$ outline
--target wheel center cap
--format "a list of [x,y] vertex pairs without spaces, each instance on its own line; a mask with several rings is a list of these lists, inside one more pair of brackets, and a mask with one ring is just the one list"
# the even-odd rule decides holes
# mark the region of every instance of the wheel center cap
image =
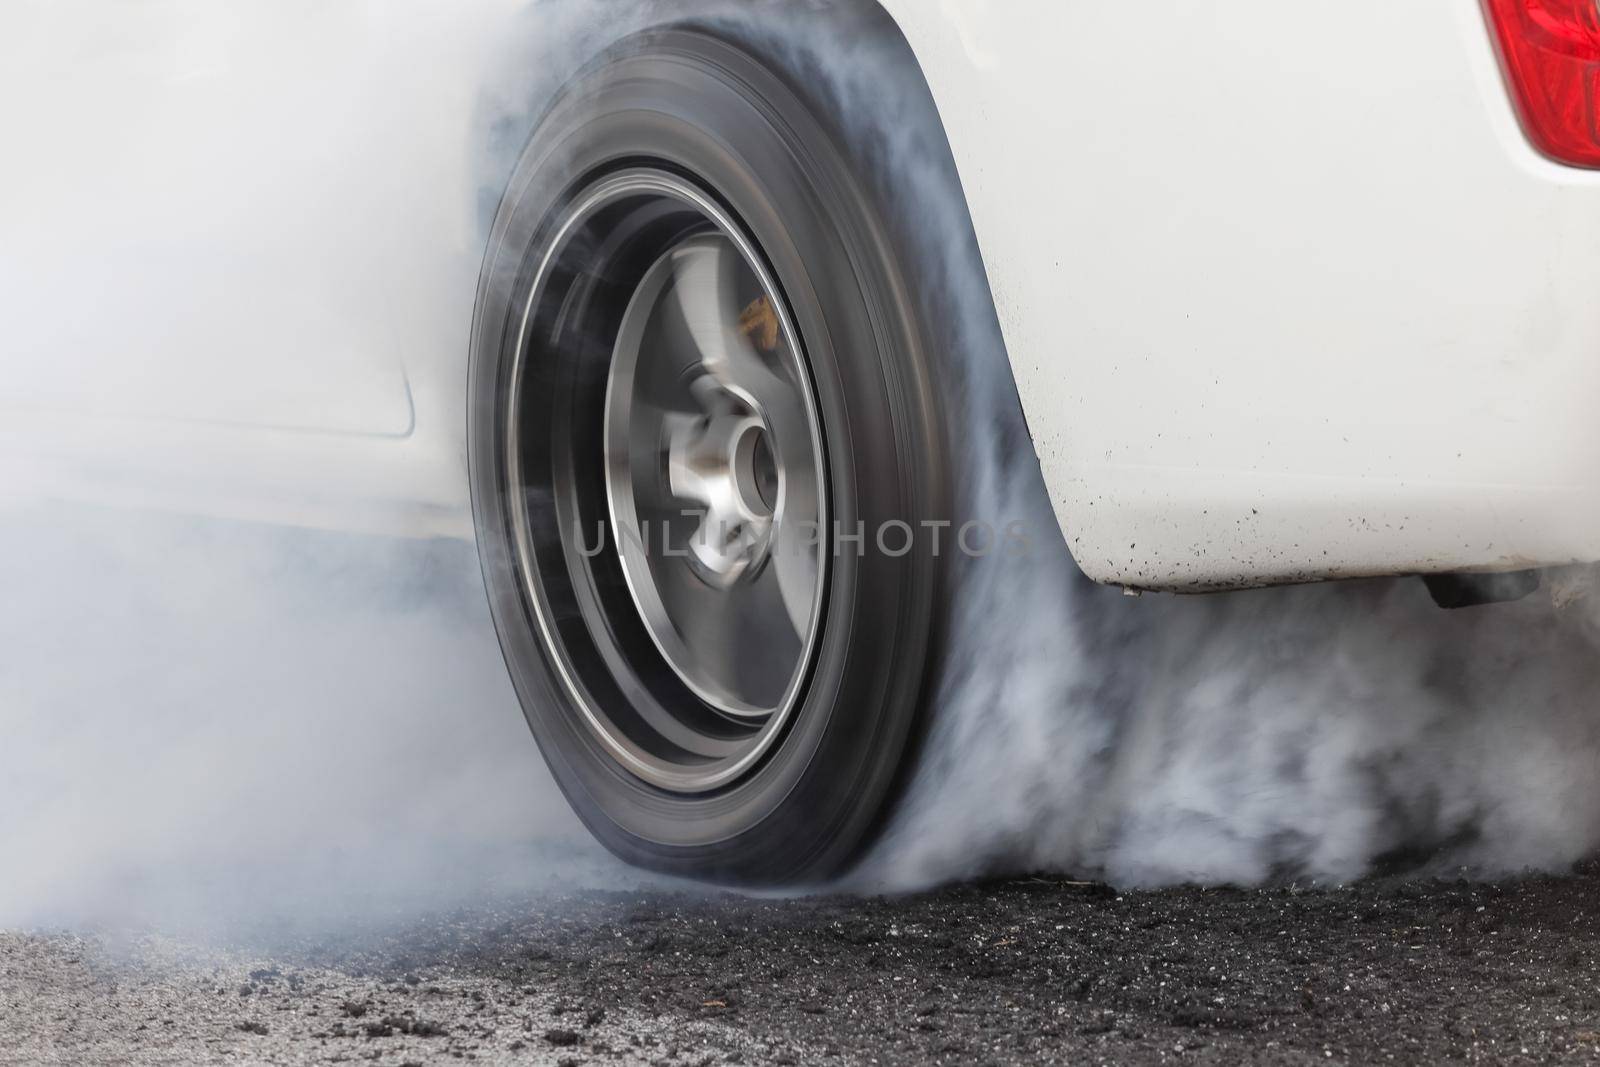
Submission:
[[688,545],[697,574],[715,587],[724,588],[758,573],[768,555],[773,538],[779,483],[778,468],[771,450],[769,432],[760,417],[729,401],[720,412],[700,418],[677,419],[668,424],[666,462],[668,487],[675,497],[701,502],[702,522]]

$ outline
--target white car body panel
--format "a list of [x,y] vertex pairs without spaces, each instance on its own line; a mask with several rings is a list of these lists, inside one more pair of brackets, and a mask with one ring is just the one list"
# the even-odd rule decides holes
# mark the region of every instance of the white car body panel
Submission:
[[[1079,0],[884,0],[921,60],[955,152],[1035,446],[1073,555],[1092,578],[1144,588],[1192,590],[1360,575],[1519,568],[1600,559],[1600,177],[1539,158],[1519,131],[1477,0],[1356,0],[1313,6],[1270,0],[1094,4]],[[14,297],[0,318],[12,368],[0,390],[0,497],[30,492],[299,524],[423,536],[470,536],[462,439],[465,346],[480,235],[453,207],[472,180],[467,145],[477,113],[470,78],[441,83],[438,70],[471,68],[448,8],[427,7],[403,40],[374,33],[361,5],[240,3],[122,8],[98,36],[76,33],[73,11],[36,3],[9,15],[0,57],[10,157],[0,218],[0,280]],[[285,269],[304,274],[304,307],[259,309],[260,331],[241,337],[235,285],[206,297],[208,278],[267,278],[282,293]],[[138,309],[140,270],[196,270],[181,337]],[[339,334],[340,299],[391,315],[391,337]],[[93,290],[110,301],[73,303],[71,323],[48,303]],[[238,215],[193,210],[238,203]],[[297,217],[296,202],[332,212]]]
[[417,4],[392,19],[359,5],[233,0],[214,4],[25,4],[6,12],[0,44],[0,106],[6,149],[0,194],[0,503],[55,499],[337,530],[407,536],[472,536],[463,451],[465,351],[481,248],[472,151],[477,86],[438,72],[471,68],[481,53],[445,8]]
[[1520,132],[1476,0],[1351,0],[1327,6],[1264,0],[1098,4],[1069,0],[886,0],[923,64],[959,164],[1028,420],[1057,512],[1078,563],[1095,579],[1138,587],[1196,589],[1358,575],[1514,568],[1600,559],[1600,174],[1561,167],[1537,156]]

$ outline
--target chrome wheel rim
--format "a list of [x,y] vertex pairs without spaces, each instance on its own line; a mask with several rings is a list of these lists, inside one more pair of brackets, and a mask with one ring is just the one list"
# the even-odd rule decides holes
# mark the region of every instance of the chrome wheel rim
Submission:
[[[776,743],[800,706],[823,616],[827,577],[827,485],[822,432],[801,342],[783,295],[745,231],[715,200],[677,175],[640,168],[599,181],[569,207],[534,278],[511,376],[506,441],[513,535],[531,609],[586,731],[631,773],[651,785],[677,792],[715,791],[749,772]],[[609,350],[579,376],[604,374],[594,478],[586,453],[566,463],[523,462],[543,447],[527,401],[545,363],[563,354],[546,350],[554,321],[564,335],[609,338]],[[626,304],[611,303],[605,322],[584,323],[578,276],[625,277]],[[593,552],[552,513],[604,515],[604,550]],[[583,624],[573,624],[569,596]]]
[[622,563],[637,608],[662,656],[688,687],[716,710],[742,718],[765,718],[779,712],[797,684],[820,604],[821,476],[817,419],[808,402],[797,346],[776,298],[730,233],[721,230],[687,238],[666,252],[645,274],[624,316],[609,374],[605,434],[608,501]]

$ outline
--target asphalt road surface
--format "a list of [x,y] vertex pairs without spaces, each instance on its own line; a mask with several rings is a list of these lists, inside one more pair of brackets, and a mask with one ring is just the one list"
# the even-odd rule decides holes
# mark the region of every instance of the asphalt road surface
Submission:
[[57,933],[0,933],[0,1063],[164,1063],[168,1062],[665,1064],[868,1063],[1407,1063],[1600,1061],[1600,866],[1573,875],[1499,883],[1376,881],[1345,889],[1173,890],[1132,894],[1048,877],[956,887],[910,898],[765,899],[664,890],[577,893],[526,898],[274,948],[210,947],[148,935],[130,939]]

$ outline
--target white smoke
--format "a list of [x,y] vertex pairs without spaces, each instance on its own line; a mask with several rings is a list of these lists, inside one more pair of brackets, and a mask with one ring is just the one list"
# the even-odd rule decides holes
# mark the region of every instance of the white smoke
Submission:
[[1440,612],[1418,582],[1402,581],[1262,591],[1192,599],[1122,597],[1077,577],[1062,553],[974,578],[922,773],[867,876],[904,886],[994,871],[1064,870],[1124,884],[1251,883],[1283,877],[1345,882],[1391,863],[1484,875],[1565,867],[1600,845],[1600,650],[1580,608],[1557,613],[1547,597],[1453,613]]
[[[612,38],[700,4],[180,1],[120,5],[26,0],[7,11],[0,41],[0,292],[0,681],[0,924],[183,915],[336,917],[368,906],[456,900],[563,872],[613,880],[546,775],[501,667],[468,542],[334,534],[290,492],[313,474],[281,435],[220,457],[172,441],[174,419],[393,434],[404,429],[403,399],[443,436],[384,493],[410,489],[431,508],[419,532],[460,532],[466,518],[461,386],[480,244],[501,183],[550,90]],[[833,96],[889,199],[927,242],[956,339],[950,394],[966,402],[970,512],[1031,525],[1036,552],[1024,561],[997,555],[964,575],[928,739],[906,801],[858,879],[902,888],[995,871],[1058,869],[1138,884],[1355,877],[1392,857],[1423,857],[1485,873],[1565,865],[1600,840],[1600,661],[1588,606],[1557,614],[1542,594],[1521,604],[1442,614],[1414,581],[1269,591],[1203,599],[1126,598],[1083,581],[1058,538],[1018,412],[982,272],[925,96],[871,34],[836,33],[821,3],[724,4]],[[364,407],[347,399],[375,379],[399,384]],[[61,413],[86,408],[102,417],[92,433]],[[225,517],[181,514],[198,494]],[[118,473],[133,460],[155,477],[142,483]]]
[[469,545],[462,542],[392,540],[142,512],[57,504],[7,510],[0,535],[3,742],[0,747],[1,924],[157,921],[195,926],[288,921],[315,927],[361,913],[435,906],[587,872],[597,860],[544,771],[504,676]]

